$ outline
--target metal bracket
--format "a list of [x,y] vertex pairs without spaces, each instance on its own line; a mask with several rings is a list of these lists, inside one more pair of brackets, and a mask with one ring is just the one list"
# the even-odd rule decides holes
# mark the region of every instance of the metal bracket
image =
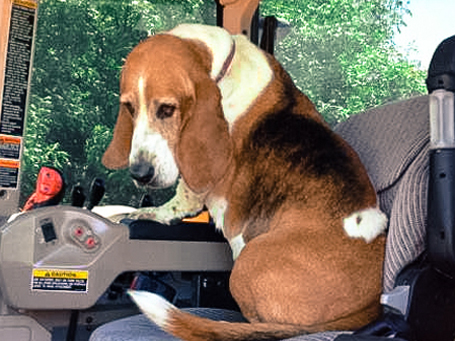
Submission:
[[398,286],[394,288],[391,292],[381,295],[380,301],[382,305],[386,306],[395,310],[399,312],[404,316],[406,316],[408,312],[410,290],[410,286],[404,285],[406,286]]

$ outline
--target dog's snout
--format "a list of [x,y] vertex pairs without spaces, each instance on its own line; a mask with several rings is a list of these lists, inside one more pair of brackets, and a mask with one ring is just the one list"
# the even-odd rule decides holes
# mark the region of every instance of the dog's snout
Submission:
[[137,163],[130,166],[130,173],[133,179],[142,184],[146,184],[150,182],[153,178],[155,173],[154,167],[146,163]]

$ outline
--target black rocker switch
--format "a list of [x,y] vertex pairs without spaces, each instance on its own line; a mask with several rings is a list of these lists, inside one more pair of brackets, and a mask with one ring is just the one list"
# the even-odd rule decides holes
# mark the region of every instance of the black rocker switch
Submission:
[[44,219],[40,221],[41,228],[44,238],[45,242],[47,243],[57,239],[54,226],[52,221],[49,217],[48,219]]

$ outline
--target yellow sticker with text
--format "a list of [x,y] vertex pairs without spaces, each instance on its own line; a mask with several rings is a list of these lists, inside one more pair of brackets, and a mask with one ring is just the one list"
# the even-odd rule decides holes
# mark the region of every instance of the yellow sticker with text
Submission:
[[87,270],[76,270],[54,269],[33,269],[32,276],[32,290],[58,291],[81,292],[87,292],[89,273]]

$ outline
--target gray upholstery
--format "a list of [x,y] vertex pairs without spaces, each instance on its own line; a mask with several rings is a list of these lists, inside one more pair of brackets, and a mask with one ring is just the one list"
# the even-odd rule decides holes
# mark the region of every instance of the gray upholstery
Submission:
[[423,251],[425,231],[427,204],[429,127],[429,100],[427,95],[373,109],[365,113],[352,117],[336,127],[336,131],[346,139],[359,155],[367,170],[376,189],[381,209],[389,216],[389,227],[384,270],[384,291],[391,291],[397,273],[407,264],[413,260]]
[[[428,174],[428,144],[429,140],[428,105],[428,96],[423,96],[374,109],[352,117],[337,126],[335,130],[353,146],[366,166],[377,192],[381,208],[389,218],[389,227],[384,270],[384,291],[391,291],[397,272],[414,259],[423,251],[424,243]],[[91,341],[116,341],[139,340],[143,341],[162,340],[177,340],[162,332],[142,315],[138,315],[126,319],[115,321],[100,327],[92,334]],[[210,309],[192,309],[191,312],[212,318],[238,321],[242,317],[238,314]],[[333,332],[322,333],[291,338],[285,341],[332,341],[341,333]]]
[[[158,327],[152,323],[142,314],[140,314],[112,322],[97,329],[91,335],[90,341],[149,341],[153,340],[168,341],[180,340],[164,332]],[[211,318],[213,320],[222,320],[232,322],[244,322],[246,321],[241,314],[233,311],[219,309],[199,308],[190,308],[185,310],[191,313],[199,316]]]
[[[96,329],[90,337],[90,341],[179,341],[180,339],[174,337],[164,332],[158,327],[147,319],[143,314],[140,314],[110,322]],[[221,309],[199,308],[189,308],[184,310],[193,314],[210,318],[213,320],[222,320],[232,322],[246,322],[240,313]],[[341,334],[338,332],[327,332],[295,337],[285,340],[288,341],[333,341],[336,336]]]

